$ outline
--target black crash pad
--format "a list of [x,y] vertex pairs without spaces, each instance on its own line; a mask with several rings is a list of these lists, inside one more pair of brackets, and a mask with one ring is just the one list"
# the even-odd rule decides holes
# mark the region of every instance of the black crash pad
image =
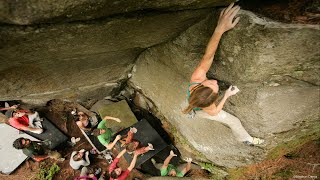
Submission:
[[[141,144],[142,147],[148,145],[148,143],[152,143],[155,150],[151,151],[139,156],[137,160],[136,167],[147,161],[147,160],[151,158],[156,154],[163,150],[163,149],[167,147],[167,144],[161,137],[157,132],[149,123],[146,119],[142,119],[142,120],[132,126],[133,127],[137,128],[137,133],[134,134],[134,139],[139,140]],[[132,159],[133,155],[129,155],[128,153],[125,153],[124,157],[128,163],[130,163]],[[130,127],[129,127],[117,133],[123,136],[127,135],[127,134],[130,129]],[[120,142],[119,141],[116,146],[120,153],[120,151],[124,148],[120,147]]]
[[20,131],[20,133],[25,133],[34,137],[40,140],[45,141],[43,140],[48,140],[51,142],[49,146],[49,149],[53,149],[60,145],[68,140],[68,137],[63,133],[53,124],[47,119],[45,118],[43,118],[42,127],[43,125],[44,132],[40,134],[33,133],[28,131]]
[[[100,142],[96,136],[91,135],[87,135],[87,138],[88,136],[87,141],[88,139],[88,137],[91,142],[95,147],[98,151],[102,151],[106,149],[106,147],[100,143]],[[85,133],[84,131],[81,132]]]
[[[154,155],[154,156],[151,158],[155,160],[156,164],[163,164],[164,160],[167,158],[170,153],[171,150],[173,150],[177,156],[172,158],[170,162],[170,164],[171,164],[177,167],[179,163],[181,156],[180,152],[179,151],[176,147],[171,144],[169,145],[161,151]],[[142,164],[141,163],[140,169],[141,171],[154,176],[160,176],[160,169],[158,169],[159,167],[158,168],[154,166],[154,165],[150,158],[149,160],[148,160]]]

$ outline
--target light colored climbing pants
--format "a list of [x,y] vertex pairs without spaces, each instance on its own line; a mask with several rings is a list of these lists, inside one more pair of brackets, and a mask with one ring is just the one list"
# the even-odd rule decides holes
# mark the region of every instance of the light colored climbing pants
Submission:
[[240,121],[238,118],[222,110],[221,110],[218,115],[214,116],[212,116],[203,111],[197,111],[196,114],[197,117],[205,118],[211,120],[217,121],[225,124],[228,126],[229,126],[237,140],[242,142],[247,141],[252,142],[253,138],[253,137],[249,135],[247,131],[245,130]]

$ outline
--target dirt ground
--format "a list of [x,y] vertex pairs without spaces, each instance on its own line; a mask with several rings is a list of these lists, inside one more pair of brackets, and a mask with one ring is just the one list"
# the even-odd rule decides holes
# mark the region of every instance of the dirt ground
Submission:
[[308,142],[298,149],[274,159],[264,161],[260,163],[251,165],[243,168],[238,169],[237,172],[232,173],[238,175],[233,176],[232,179],[246,180],[263,179],[280,179],[278,180],[287,179],[320,179],[320,138],[319,140]]
[[280,0],[282,1],[276,0],[242,0],[238,4],[243,8],[241,9],[249,10],[256,13],[256,14],[271,18],[271,19],[287,23],[291,23],[314,24],[320,24],[320,0]]

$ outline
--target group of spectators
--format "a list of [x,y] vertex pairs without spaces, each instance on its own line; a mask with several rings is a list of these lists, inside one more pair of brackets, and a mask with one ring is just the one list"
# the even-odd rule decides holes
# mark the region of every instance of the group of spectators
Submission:
[[[75,110],[72,113],[78,115],[78,121],[76,122],[79,128],[89,135],[93,135],[97,137],[100,143],[105,146],[107,151],[111,151],[114,147],[118,141],[119,141],[123,149],[116,157],[110,165],[108,171],[111,180],[116,179],[120,180],[124,180],[128,176],[135,166],[138,156],[148,152],[154,150],[153,144],[149,143],[148,142],[148,146],[142,146],[139,140],[134,139],[134,135],[138,130],[132,126],[125,137],[120,136],[122,135],[117,135],[112,142],[112,135],[122,129],[116,126],[109,128],[107,127],[108,121],[115,121],[119,123],[122,121],[118,118],[109,116],[105,116],[97,125],[96,114],[91,112],[85,113],[80,110],[77,114]],[[70,164],[73,169],[79,169],[82,167],[80,175],[77,179],[95,178],[100,171],[96,169],[95,174],[88,175],[89,172],[87,167],[90,165],[90,152],[83,149],[79,151],[74,151],[71,155]],[[169,164],[172,157],[176,156],[172,150],[169,155],[166,159],[163,164],[160,168],[161,176],[168,176],[166,175],[174,176],[183,177],[185,173],[190,170],[192,158],[187,159],[188,164],[182,171],[178,171],[173,165]],[[120,159],[125,153],[127,153],[133,156],[132,160],[128,168],[124,170],[118,166]],[[99,180],[105,179],[104,172],[100,175]],[[91,114],[92,116],[88,115]]]
[[[39,113],[35,111],[28,110],[22,109],[18,109],[19,105],[15,105],[9,106],[7,102],[6,105],[8,107],[0,108],[0,111],[6,111],[5,114],[0,113],[2,123],[7,123],[13,127],[19,130],[33,132],[31,133],[40,134],[44,132],[42,124],[43,119],[39,117]],[[56,151],[49,149],[50,141],[32,141],[29,139],[20,137],[13,142],[13,147],[17,149],[21,149],[25,155],[31,158],[36,161],[41,161],[48,158],[52,158],[60,161],[64,161],[64,158],[62,158],[60,153]]]
[[[106,116],[99,122],[97,113],[79,108],[84,111],[72,111],[72,114],[77,116],[76,121],[77,126],[86,134],[96,136],[101,144],[106,147],[106,150],[101,152],[103,155],[107,155],[106,152],[111,152],[118,141],[119,141],[123,149],[115,158],[111,163],[107,172],[103,171],[99,168],[94,170],[90,165],[96,152],[96,151],[82,149],[71,153],[69,164],[74,170],[81,170],[80,175],[74,179],[80,180],[95,179],[103,180],[110,176],[110,180],[116,179],[123,180],[127,178],[127,177],[134,168],[136,164],[138,156],[148,152],[154,150],[154,146],[150,143],[146,146],[142,146],[139,140],[134,139],[134,135],[138,130],[132,126],[126,136],[116,135],[114,139],[112,140],[114,134],[122,129],[117,126],[110,128],[107,127],[108,121],[115,121],[119,123],[122,121],[118,118]],[[40,134],[44,132],[42,125],[43,120],[36,111],[18,109],[18,105],[14,105],[9,107],[0,108],[1,111],[6,110],[6,122],[15,128],[24,131],[29,131],[33,133]],[[13,147],[17,149],[22,150],[25,155],[31,158],[35,161],[41,161],[50,158],[60,161],[64,161],[61,154],[48,148],[50,141],[33,141],[29,139],[20,137],[13,142]],[[178,171],[176,167],[171,164],[169,164],[171,159],[176,155],[172,150],[162,165],[153,163],[156,167],[160,168],[161,176],[172,176],[183,177],[185,173],[190,170],[192,159],[189,158],[185,161],[189,162],[182,171]],[[118,166],[120,159],[126,152],[133,157],[128,168],[124,170]]]

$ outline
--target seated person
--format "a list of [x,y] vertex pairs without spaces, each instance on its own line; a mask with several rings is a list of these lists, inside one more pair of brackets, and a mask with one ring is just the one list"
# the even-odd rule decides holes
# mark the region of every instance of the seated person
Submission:
[[18,110],[14,112],[13,111],[11,119],[10,117],[8,121],[10,125],[20,130],[29,131],[37,134],[41,134],[43,131],[42,125],[41,121],[43,121],[39,116],[38,112],[34,112],[27,110]]
[[135,151],[138,155],[143,154],[151,150],[155,150],[153,149],[153,145],[150,143],[147,144],[149,145],[145,147],[141,147],[141,144],[139,140],[133,139],[134,134],[138,131],[137,130],[134,126],[133,128],[130,128],[130,130],[127,135],[126,141],[123,143],[122,141],[122,146],[125,146],[126,150],[128,154],[132,154]]
[[117,166],[118,162],[119,162],[120,158],[121,157],[125,154],[126,150],[127,149],[125,149],[121,151],[114,160],[112,164],[109,167],[110,180],[116,180],[114,179],[121,180],[125,180],[127,176],[128,176],[133,169],[136,163],[138,155],[139,154],[135,153],[134,154],[133,158],[128,168],[124,171],[122,171],[122,168]]
[[96,117],[96,114],[93,115],[95,116],[90,116],[85,113],[81,111],[77,113],[78,117],[78,121],[77,119],[76,123],[78,126],[80,128],[86,132],[87,133],[91,133],[91,132],[96,125],[97,125],[98,121]]
[[57,159],[55,160],[63,161],[64,159],[65,158],[61,158],[61,154],[56,151],[52,151],[46,148],[44,144],[42,142],[36,141],[32,141],[28,139],[24,138],[17,138],[13,143],[13,147],[17,149],[22,149],[23,153],[27,156],[38,162],[48,158]]
[[171,164],[169,164],[172,158],[176,156],[178,156],[171,150],[169,155],[165,160],[163,164],[160,169],[161,176],[171,176],[182,177],[190,170],[191,166],[192,159],[190,158],[188,158],[186,159],[187,163],[186,167],[183,168],[182,171],[178,171],[176,167]]
[[91,111],[87,109],[81,105],[79,104],[75,104],[75,108],[74,109],[71,113],[73,115],[77,115],[78,117],[78,118],[76,122],[77,126],[86,132],[88,134],[90,134],[93,129],[94,128],[95,128],[98,123],[97,115],[96,113]]
[[120,140],[121,136],[122,135],[117,135],[115,139],[112,143],[110,143],[112,135],[112,133],[111,129],[106,127],[106,121],[109,120],[113,120],[120,123],[121,121],[120,119],[108,116],[105,116],[102,120],[98,125],[97,129],[93,130],[93,135],[97,137],[100,143],[105,146],[108,150],[111,150],[115,145],[118,140]]
[[82,149],[79,151],[73,151],[70,158],[70,162],[69,163],[72,168],[76,170],[80,168],[82,166],[86,166],[90,165],[89,152],[90,151],[84,151],[86,150]]

